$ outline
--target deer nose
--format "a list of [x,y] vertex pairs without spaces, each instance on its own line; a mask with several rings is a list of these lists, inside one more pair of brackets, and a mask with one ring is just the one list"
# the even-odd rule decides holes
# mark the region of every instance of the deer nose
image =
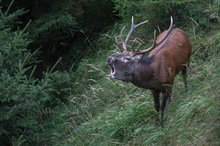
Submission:
[[113,59],[113,57],[108,57],[107,60],[108,63],[110,64]]

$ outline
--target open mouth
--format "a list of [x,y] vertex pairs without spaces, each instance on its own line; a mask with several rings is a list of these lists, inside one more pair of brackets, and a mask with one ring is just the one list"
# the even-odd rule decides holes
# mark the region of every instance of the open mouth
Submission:
[[112,80],[114,78],[115,70],[114,66],[112,64],[113,59],[110,57],[108,59],[108,63],[110,67],[110,68],[111,71],[109,76]]
[[109,63],[110,68],[111,72],[109,76],[111,78],[109,79],[114,79],[115,77],[114,78],[115,73],[115,69],[114,69],[113,65],[112,65]]
[[115,72],[115,71],[114,67],[110,64],[109,65],[111,70],[111,74],[114,74]]

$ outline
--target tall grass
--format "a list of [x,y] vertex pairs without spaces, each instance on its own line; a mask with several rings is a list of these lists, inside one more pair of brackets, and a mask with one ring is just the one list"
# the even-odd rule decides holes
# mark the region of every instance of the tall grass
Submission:
[[[72,134],[69,139],[69,143],[76,145],[100,145],[104,146],[111,145],[173,145],[220,145],[220,141],[218,137],[220,136],[220,78],[219,80],[220,72],[220,59],[219,42],[220,38],[219,31],[214,30],[209,32],[207,36],[193,36],[194,32],[189,32],[193,45],[193,53],[188,81],[189,81],[189,91],[185,93],[182,79],[179,74],[175,81],[173,89],[173,100],[168,106],[165,111],[165,121],[163,129],[159,124],[157,118],[157,114],[154,110],[152,97],[149,91],[143,89],[137,88],[130,84],[108,79],[107,75],[109,72],[107,65],[105,62],[108,52],[102,50],[98,53],[98,57],[86,60],[82,62],[80,68],[73,75],[81,73],[84,77],[76,79],[75,90],[72,101],[73,109],[73,123]],[[107,43],[104,47],[109,47]]]
[[[219,96],[220,91],[219,78],[219,68],[218,68],[220,60],[216,58],[206,62],[199,62],[196,65],[202,69],[201,71],[197,71],[190,75],[190,80],[191,88],[189,93],[183,94],[177,94],[178,98],[175,99],[169,107],[167,111],[166,126],[164,130],[166,131],[165,142],[171,145],[219,145],[220,140],[216,139],[216,135],[220,136],[218,131],[219,127],[220,105],[220,100]],[[179,90],[179,89],[175,87],[175,90]],[[172,137],[175,135],[174,140]]]

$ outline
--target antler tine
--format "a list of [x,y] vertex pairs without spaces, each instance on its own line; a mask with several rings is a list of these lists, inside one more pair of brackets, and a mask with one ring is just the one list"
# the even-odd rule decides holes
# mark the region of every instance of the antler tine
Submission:
[[134,45],[137,40],[137,39],[136,37],[133,41],[132,45],[131,49],[132,47],[132,51],[134,51]]
[[154,34],[153,45],[147,50],[149,50],[153,49],[156,45],[156,30],[154,30]]
[[156,42],[156,29],[154,32],[154,39],[153,44],[150,48],[136,52],[131,53],[134,55],[132,56],[134,56],[138,54],[144,54],[150,51],[156,47],[157,46],[161,44],[168,36],[172,30],[173,28],[173,19],[171,15],[171,20],[169,30],[168,28],[167,32],[162,39],[158,42]]
[[118,47],[122,46],[121,45],[118,40],[117,37],[118,36],[115,36],[116,46]]
[[134,26],[136,27],[134,28],[138,27],[143,24],[149,21],[147,20],[145,21],[144,21]]
[[132,15],[131,26],[130,31],[129,31],[125,40],[125,46],[127,46],[127,43],[131,35],[136,28],[145,23],[149,21],[147,20],[145,21],[135,25],[134,22],[134,18]]
[[[132,52],[136,51],[134,48],[135,43],[138,43],[140,45],[143,43],[140,41],[143,41],[138,38],[135,38],[133,41],[132,46],[131,44]],[[139,50],[138,48],[137,50]]]
[[173,19],[171,15],[171,20],[169,28],[166,34],[157,44],[158,45],[162,43],[168,36],[172,30],[173,28]]
[[144,54],[149,51],[150,51],[155,48],[156,44],[157,46],[156,39],[156,30],[154,30],[154,36],[153,43],[151,47],[145,50],[140,50],[137,52],[132,52],[133,56],[140,54]]
[[135,28],[134,27],[134,19],[132,15],[131,26],[130,31],[128,33],[125,41],[126,45],[131,35]]
[[[123,50],[121,51],[127,51],[126,46],[124,41],[123,32],[125,28],[125,26],[124,26],[121,31],[119,36],[115,36],[116,46],[119,48],[123,47],[122,48]],[[118,41],[118,37],[120,37],[122,42],[121,43]]]
[[126,44],[124,41],[123,32],[125,28],[125,26],[124,26],[121,31],[120,36],[122,41],[122,45],[123,51],[127,51]]

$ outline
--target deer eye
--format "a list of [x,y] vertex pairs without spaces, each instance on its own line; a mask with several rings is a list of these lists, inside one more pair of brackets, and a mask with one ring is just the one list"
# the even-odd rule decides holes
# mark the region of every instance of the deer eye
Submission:
[[130,56],[126,56],[122,59],[125,60],[131,60],[133,58]]

